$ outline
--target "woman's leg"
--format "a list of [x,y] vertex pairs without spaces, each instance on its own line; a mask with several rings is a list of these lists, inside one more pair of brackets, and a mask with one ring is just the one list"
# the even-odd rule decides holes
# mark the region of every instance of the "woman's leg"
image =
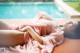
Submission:
[[20,44],[24,44],[24,32],[19,31],[15,30],[0,30],[0,47],[4,47],[15,46]]
[[[14,32],[14,30],[10,30],[11,28],[11,26],[4,22],[0,21],[0,47],[10,46],[14,46],[19,44],[23,44],[24,42],[24,34],[17,33],[16,29]],[[11,33],[11,31],[12,31],[12,32]]]

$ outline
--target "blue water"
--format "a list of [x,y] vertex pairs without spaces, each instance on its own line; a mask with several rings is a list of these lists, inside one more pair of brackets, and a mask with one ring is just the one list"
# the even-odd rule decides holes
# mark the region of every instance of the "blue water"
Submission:
[[63,9],[59,9],[54,3],[9,3],[11,4],[7,3],[0,3],[0,19],[21,19],[30,18],[34,18],[38,12],[39,13],[41,11],[43,11],[47,13],[51,16],[55,18],[67,18],[67,17],[62,10]]

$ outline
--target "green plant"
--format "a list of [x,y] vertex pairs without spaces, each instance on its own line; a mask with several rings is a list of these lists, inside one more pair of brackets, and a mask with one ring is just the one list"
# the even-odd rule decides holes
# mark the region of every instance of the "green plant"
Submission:
[[79,12],[80,12],[80,2],[66,2],[67,4]]

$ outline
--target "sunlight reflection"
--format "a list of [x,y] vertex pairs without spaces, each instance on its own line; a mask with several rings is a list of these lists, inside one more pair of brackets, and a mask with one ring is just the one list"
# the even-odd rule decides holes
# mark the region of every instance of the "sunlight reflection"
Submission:
[[27,10],[26,9],[22,9],[22,14],[26,14],[27,12]]

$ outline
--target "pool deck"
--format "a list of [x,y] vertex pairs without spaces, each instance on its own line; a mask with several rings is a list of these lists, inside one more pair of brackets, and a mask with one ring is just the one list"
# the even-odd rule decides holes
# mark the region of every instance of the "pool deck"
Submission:
[[[1,20],[0,21],[1,21],[6,23],[10,25],[16,26],[17,24],[17,26],[22,25],[28,23],[32,21],[32,19],[11,19],[13,20],[5,19],[6,20],[3,19]],[[58,25],[63,25],[67,22],[72,21],[80,21],[80,18],[75,18],[77,19],[71,18],[67,19],[56,19],[56,21],[60,24]]]
[[68,5],[64,2],[62,1],[64,0],[54,0],[55,4],[58,6],[62,9],[63,9],[64,13],[68,15],[70,19],[71,18],[80,18],[80,12],[77,11]]

